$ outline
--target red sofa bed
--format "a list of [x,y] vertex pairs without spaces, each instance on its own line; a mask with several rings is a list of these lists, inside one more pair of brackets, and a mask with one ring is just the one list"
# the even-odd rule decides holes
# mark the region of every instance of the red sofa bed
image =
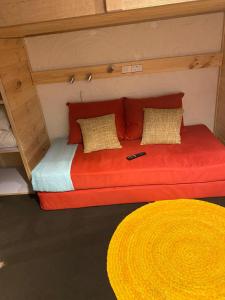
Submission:
[[[76,189],[75,191],[51,193],[47,192],[38,193],[41,207],[46,210],[116,204],[121,203],[146,202],[167,199],[216,197],[225,195],[225,146],[218,141],[206,126],[202,125],[184,126],[181,135],[182,143],[177,145],[140,145],[140,140],[127,140],[121,141],[122,149],[109,150],[105,150],[84,154],[82,144],[79,145],[71,167],[71,177]],[[126,156],[142,151],[146,151],[147,155],[131,161],[126,160]]]
[[[143,107],[160,108],[177,108],[182,107],[183,92],[154,98],[136,99],[121,99],[102,102],[80,103],[69,103],[69,135],[68,144],[79,144],[73,159],[70,173],[75,190],[66,192],[39,192],[40,205],[44,210],[49,210],[124,203],[153,201],[166,199],[189,198],[199,198],[225,196],[225,146],[217,140],[207,127],[203,125],[181,126],[181,144],[167,145],[140,145],[143,126]],[[84,154],[83,149],[81,132],[76,119],[81,118],[87,118],[100,116],[114,112],[116,122],[117,134],[122,145],[122,149],[104,150]],[[143,151],[148,154],[130,162],[125,158],[129,155]]]

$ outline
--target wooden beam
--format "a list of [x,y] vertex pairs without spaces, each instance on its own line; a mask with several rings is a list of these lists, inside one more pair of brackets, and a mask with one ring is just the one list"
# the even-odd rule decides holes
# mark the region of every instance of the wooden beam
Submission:
[[221,48],[221,52],[223,56],[222,63],[219,74],[218,85],[217,98],[215,115],[214,130],[215,135],[225,144],[225,18],[224,21],[223,36]]
[[0,38],[8,38],[32,36],[45,34],[58,33],[79,30],[120,25],[142,22],[146,21],[181,17],[200,14],[217,12],[225,10],[225,0],[200,0],[196,1],[175,4],[171,4],[145,8],[141,9],[122,11],[90,16],[79,17],[35,23],[26,24],[22,25],[5,27],[0,27]]
[[0,90],[3,100],[17,144],[25,169],[29,178],[31,177],[31,171],[45,154],[50,144],[45,125],[45,122],[35,87],[33,84],[23,40],[19,40],[6,42],[4,40],[0,40]]
[[[145,74],[161,72],[169,72],[183,70],[188,70],[212,67],[219,67],[222,63],[222,53],[210,53],[208,54],[193,55],[187,56],[183,56],[164,58],[151,59],[147,60],[135,61],[123,63],[117,63],[110,65],[103,65],[84,67],[73,68],[53,70],[42,71],[32,72],[32,76],[34,84],[45,84],[61,82],[70,82],[74,75],[75,81],[87,80],[88,76],[92,75],[92,79],[99,79],[116,77],[123,76],[130,76],[136,74]],[[135,73],[135,69],[137,70]]]

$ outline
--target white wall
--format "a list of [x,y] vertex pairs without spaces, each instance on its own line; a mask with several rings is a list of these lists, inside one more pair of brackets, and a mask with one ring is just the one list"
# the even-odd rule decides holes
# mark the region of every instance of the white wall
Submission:
[[[223,13],[214,14],[151,22],[92,30],[29,38],[25,39],[33,70],[41,70],[119,62],[139,59],[211,52],[220,51],[221,44],[223,21]],[[68,130],[67,123],[67,108],[65,103],[69,101],[81,101],[81,96],[84,101],[111,99],[124,96],[135,97],[143,97],[183,91],[185,95],[184,100],[184,120],[186,124],[204,123],[211,129],[213,129],[218,73],[218,68],[210,68],[202,70],[195,70],[145,75],[136,75],[131,77],[97,80],[90,82],[79,82],[72,85],[65,83],[57,84],[39,85],[38,90],[44,113],[50,138],[67,135]]]

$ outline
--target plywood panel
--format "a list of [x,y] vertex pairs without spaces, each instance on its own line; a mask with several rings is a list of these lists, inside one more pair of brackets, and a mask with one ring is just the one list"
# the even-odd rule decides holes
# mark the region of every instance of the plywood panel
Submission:
[[[41,159],[49,147],[49,141],[42,112],[36,90],[31,77],[25,49],[23,41],[18,41],[12,40],[12,49],[4,51],[4,41],[0,41],[0,45],[1,53],[5,53],[2,57],[0,54],[0,75],[1,81],[0,88],[13,131],[16,138],[19,150],[26,170],[29,177],[32,169]],[[5,59],[12,64],[4,64]],[[8,48],[10,43],[6,43]]]
[[103,0],[81,0],[77,1],[71,0],[63,1],[65,0],[31,0],[27,1],[21,0],[0,0],[0,27],[9,26],[20,24],[42,22],[51,20],[68,18],[89,15],[103,13],[104,11],[104,4]]
[[112,11],[125,10],[141,8],[148,7],[164,5],[186,2],[196,1],[198,0],[116,0],[118,1],[112,0],[106,0],[106,7],[108,12]]
[[116,0],[118,1],[110,0],[106,0],[106,8],[107,12],[110,12],[123,10],[123,0]]
[[38,35],[71,31],[103,27],[110,26],[114,26],[155,20],[173,18],[207,13],[225,11],[225,0],[199,0],[197,1],[185,2],[176,4],[172,4],[160,6],[149,7],[141,9],[132,10],[128,10],[97,15],[86,16],[60,19],[36,23],[25,24],[16,26],[2,27],[0,29],[0,38],[10,38],[31,36]]

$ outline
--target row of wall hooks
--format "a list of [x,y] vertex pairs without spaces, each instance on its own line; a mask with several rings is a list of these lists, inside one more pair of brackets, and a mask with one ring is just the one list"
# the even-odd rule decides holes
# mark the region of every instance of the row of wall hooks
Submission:
[[[74,74],[70,76],[68,81],[70,84],[74,84],[76,80],[76,78],[75,74]],[[91,82],[93,78],[93,73],[88,73],[86,76],[86,80],[89,82]],[[114,70],[113,65],[109,64],[111,65],[108,65],[107,72],[108,73],[113,73]]]
[[125,76],[131,76],[137,74],[147,74],[163,72],[168,72],[186,70],[191,70],[204,68],[221,66],[223,57],[222,52],[218,52],[214,53],[206,53],[190,55],[149,59],[118,63],[109,64],[92,66],[87,66],[72,68],[54,70],[38,71],[31,72],[34,84],[45,84],[61,82],[66,82],[72,84],[79,81],[85,81],[90,82],[94,79],[101,79],[118,77]]

